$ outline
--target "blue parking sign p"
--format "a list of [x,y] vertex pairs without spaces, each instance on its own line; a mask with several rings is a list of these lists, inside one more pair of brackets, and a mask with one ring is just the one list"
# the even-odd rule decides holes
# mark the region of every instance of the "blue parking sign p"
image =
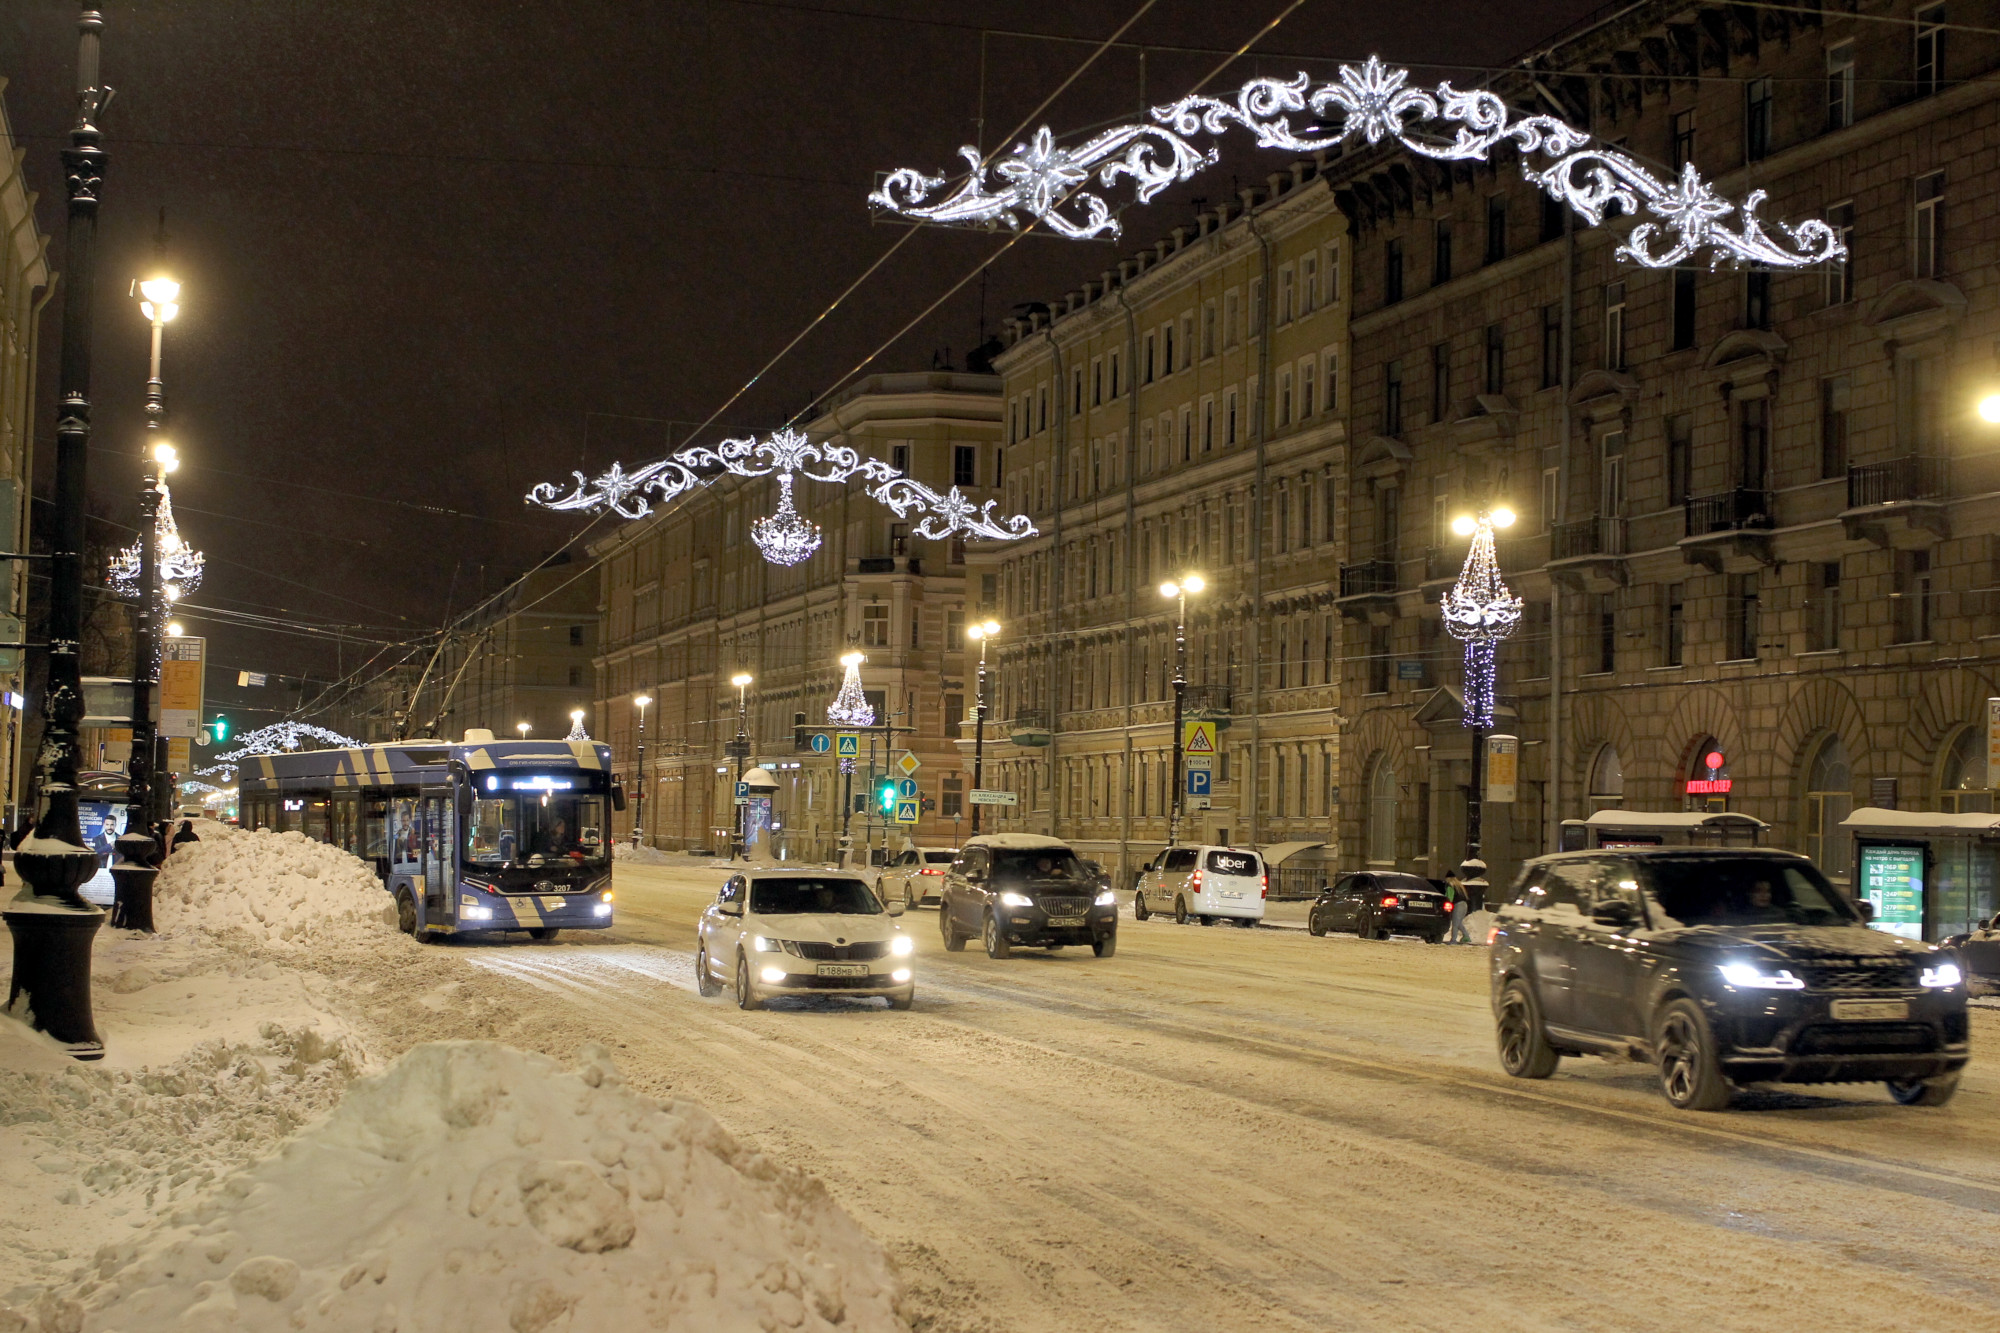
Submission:
[[1206,769],[1191,769],[1186,770],[1186,794],[1190,796],[1207,796],[1211,794],[1211,772]]

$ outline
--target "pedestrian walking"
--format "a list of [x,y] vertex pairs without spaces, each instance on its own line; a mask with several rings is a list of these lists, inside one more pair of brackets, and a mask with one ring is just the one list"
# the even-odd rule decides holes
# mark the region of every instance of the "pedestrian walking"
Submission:
[[183,820],[171,840],[171,848],[176,849],[185,844],[200,841],[199,837],[194,831],[190,820]]
[[1470,913],[1466,892],[1458,872],[1454,870],[1448,873],[1445,880],[1445,898],[1450,924],[1445,943],[1471,943],[1471,937],[1464,920]]

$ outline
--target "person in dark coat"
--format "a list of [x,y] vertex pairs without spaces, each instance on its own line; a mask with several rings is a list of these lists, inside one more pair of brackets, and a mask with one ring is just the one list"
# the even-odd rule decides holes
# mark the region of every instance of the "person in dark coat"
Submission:
[[199,838],[192,828],[190,820],[183,820],[178,831],[175,832],[171,840],[171,847],[176,849],[187,843],[199,842]]

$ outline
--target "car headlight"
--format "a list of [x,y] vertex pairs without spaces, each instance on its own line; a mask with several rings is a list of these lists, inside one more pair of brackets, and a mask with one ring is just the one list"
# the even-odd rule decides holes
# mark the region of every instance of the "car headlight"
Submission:
[[764,982],[774,984],[782,982],[786,979],[786,972],[780,967],[766,967],[761,970],[760,976]]
[[1950,988],[1960,985],[1963,979],[1961,970],[1956,963],[1945,961],[1923,969],[1920,977],[1921,985],[1927,988]]
[[1100,892],[1096,897],[1095,902],[1097,906],[1116,905],[1116,894],[1111,890],[1107,889]]
[[494,911],[491,907],[466,905],[461,907],[459,914],[463,919],[485,921],[494,919]]
[[773,938],[756,935],[753,939],[753,950],[760,952],[784,952],[784,942]]
[[1719,971],[1728,984],[1745,989],[1803,990],[1805,985],[1804,981],[1785,968],[1768,973],[1752,963],[1734,962],[1719,965]]
[[594,909],[595,915],[602,917],[608,917],[612,915],[613,910],[613,906],[609,901],[598,903]]
[[891,975],[891,980],[897,983],[902,983],[910,981],[912,976],[912,971],[908,968],[902,968],[894,971]]
[[914,952],[914,941],[909,935],[898,935],[891,940],[890,947],[891,954],[897,956],[908,956]]
[[1000,894],[999,900],[1002,905],[1013,907],[1034,907],[1033,901],[1029,896],[1017,892],[1010,891]]

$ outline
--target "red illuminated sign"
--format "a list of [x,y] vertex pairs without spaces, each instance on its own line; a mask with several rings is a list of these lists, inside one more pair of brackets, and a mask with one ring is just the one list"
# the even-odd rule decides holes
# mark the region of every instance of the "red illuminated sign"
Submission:
[[1731,791],[1731,778],[1717,778],[1715,779],[1689,779],[1684,786],[1687,795],[1698,795],[1725,794]]

